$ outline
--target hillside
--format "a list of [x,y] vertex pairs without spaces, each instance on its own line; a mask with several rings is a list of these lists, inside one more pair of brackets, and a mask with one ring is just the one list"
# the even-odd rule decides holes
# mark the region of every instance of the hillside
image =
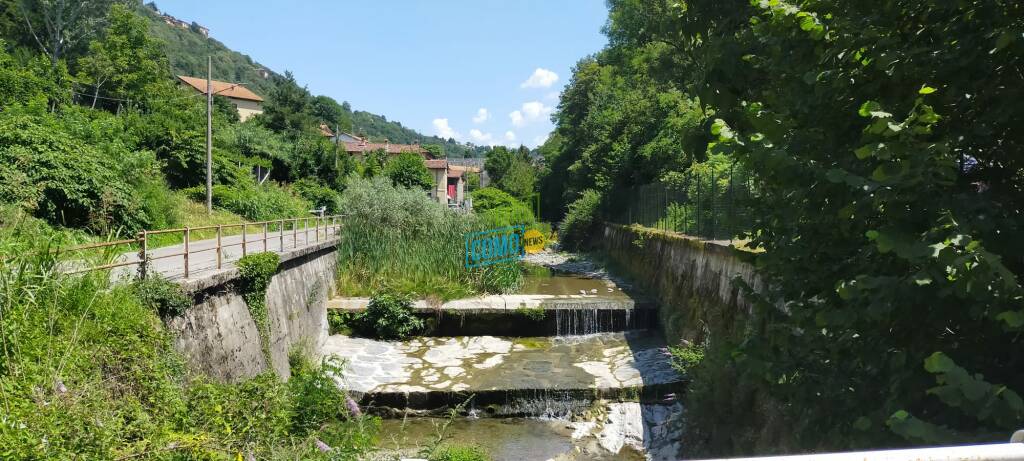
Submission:
[[[164,48],[174,75],[205,76],[207,71],[207,55],[212,56],[213,66],[213,78],[218,80],[244,83],[256,93],[266,98],[272,91],[281,75],[256,61],[249,56],[231,49],[212,37],[208,38],[198,31],[195,26],[189,28],[177,27],[166,23],[151,4],[138,9],[150,22],[150,33],[165,43]],[[455,141],[422,134],[395,121],[389,121],[385,116],[356,110],[341,116],[341,120],[351,120],[351,126],[342,126],[342,131],[350,131],[376,142],[387,140],[394,143],[438,144],[443,146],[445,154],[452,157],[483,156],[486,147],[468,145]],[[351,110],[348,103],[342,105],[345,110]],[[195,18],[179,18],[185,21],[190,21]]]

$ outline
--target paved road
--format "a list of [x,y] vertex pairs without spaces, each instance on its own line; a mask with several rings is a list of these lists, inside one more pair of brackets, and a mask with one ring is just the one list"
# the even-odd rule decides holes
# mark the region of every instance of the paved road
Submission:
[[[335,229],[329,229],[327,233],[322,227],[319,232],[309,229],[308,233],[300,230],[294,234],[291,230],[268,232],[265,242],[261,232],[247,234],[245,254],[251,254],[267,251],[279,253],[317,244],[329,239],[335,239]],[[185,279],[184,260],[184,245],[180,244],[149,250],[150,263],[149,268],[150,273],[157,273],[168,279]],[[194,278],[208,271],[217,269],[217,239],[190,241],[188,260],[189,278]],[[221,243],[221,268],[233,267],[233,263],[243,256],[242,235],[222,236]],[[134,276],[137,272],[137,266],[132,265],[119,268],[112,273],[112,277],[119,278],[127,276]],[[133,252],[122,254],[118,261],[138,261],[138,254]]]

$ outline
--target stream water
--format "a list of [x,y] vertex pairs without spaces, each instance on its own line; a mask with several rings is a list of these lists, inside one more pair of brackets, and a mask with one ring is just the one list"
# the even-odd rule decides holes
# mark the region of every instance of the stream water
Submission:
[[[610,280],[562,274],[528,276],[520,294],[553,295],[556,302],[544,305],[548,322],[555,322],[555,336],[513,337],[479,336],[425,337],[393,342],[335,335],[329,338],[323,350],[350,359],[341,385],[355,393],[367,409],[385,416],[379,451],[380,460],[399,456],[416,458],[427,447],[438,442],[472,444],[483,448],[495,460],[654,460],[678,458],[682,407],[674,400],[681,379],[669,365],[668,353],[658,331],[650,329],[653,309],[635,311],[633,297]],[[453,420],[435,417],[467,401]]]

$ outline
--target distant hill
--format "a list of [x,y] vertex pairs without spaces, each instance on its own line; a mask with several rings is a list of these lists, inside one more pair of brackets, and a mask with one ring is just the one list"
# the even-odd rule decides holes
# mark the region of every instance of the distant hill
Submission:
[[[275,85],[275,81],[282,76],[246,55],[231,49],[215,39],[205,36],[199,25],[193,22],[186,27],[168,24],[152,3],[139,8],[141,14],[150,19],[150,32],[165,43],[165,51],[174,74],[202,77],[207,73],[207,56],[211,56],[213,63],[213,79],[242,83],[261,96],[268,97]],[[352,126],[350,130],[355,134],[367,137],[372,141],[381,142],[386,139],[392,143],[411,144],[441,144],[449,157],[477,157],[485,155],[486,147],[463,144],[453,140],[425,135],[377,114],[356,110],[351,113]],[[186,21],[190,18],[179,18]]]

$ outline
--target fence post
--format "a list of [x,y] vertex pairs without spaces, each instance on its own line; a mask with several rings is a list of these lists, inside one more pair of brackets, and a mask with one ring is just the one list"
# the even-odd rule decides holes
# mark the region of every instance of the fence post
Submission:
[[716,240],[717,215],[717,211],[715,206],[717,187],[716,171],[712,169],[711,180],[711,219],[710,240]]
[[733,242],[733,239],[736,233],[736,224],[734,204],[734,185],[733,181],[734,177],[735,160],[730,166],[729,177],[729,209],[727,213],[730,225],[729,238],[730,246]]
[[190,241],[190,231],[189,227],[185,227],[184,230],[184,278],[188,279],[189,275],[189,263]]
[[222,225],[217,225],[216,245],[217,261],[217,268],[218,270],[222,268]]
[[304,226],[305,240],[303,244],[308,245],[309,241],[308,230],[308,222],[309,218],[308,217],[304,219]]
[[280,249],[283,253],[284,249],[284,219],[281,219],[279,225],[279,237]]
[[147,276],[147,255],[148,251],[147,236],[147,232],[144,230],[138,233],[139,245],[139,262],[138,275],[140,279],[145,279]]
[[242,239],[241,243],[242,249],[242,257],[245,257],[247,254],[247,224],[243,223],[242,226]]
[[264,221],[263,226],[263,251],[266,252],[268,248],[267,240],[268,234],[268,223]]
[[295,219],[291,219],[293,234],[293,248],[297,248],[297,222],[298,222],[297,218]]
[[695,229],[694,236],[701,239],[701,231],[700,220],[702,212],[701,209],[701,195],[700,193],[701,189],[700,176],[699,172],[696,172],[696,199],[695,212],[696,210]]

